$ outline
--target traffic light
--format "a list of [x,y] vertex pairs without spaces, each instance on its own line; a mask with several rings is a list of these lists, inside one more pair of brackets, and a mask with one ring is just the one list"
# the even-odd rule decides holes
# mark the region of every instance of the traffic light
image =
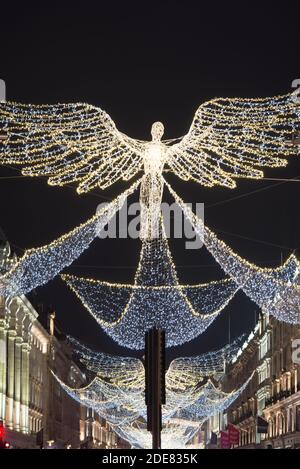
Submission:
[[160,356],[160,366],[159,364],[160,372],[160,386],[161,404],[165,405],[166,403],[166,387],[165,382],[166,364],[165,343],[165,332],[164,330],[160,330],[160,344],[159,348]]
[[10,444],[9,443],[5,441],[5,430],[3,425],[3,421],[1,419],[0,422],[0,449],[8,449],[10,448]]
[[152,432],[152,448],[161,448],[160,434],[162,427],[161,405],[166,403],[165,382],[165,331],[154,327],[147,331],[145,337],[145,401],[147,408],[147,430]]
[[4,441],[0,441],[0,449],[10,449],[10,445],[9,443]]
[[165,380],[165,370],[166,366],[165,353],[165,331],[154,327],[146,332],[145,339],[145,401],[146,405],[150,405],[153,395],[154,390],[152,386],[156,383],[160,405],[166,403]]

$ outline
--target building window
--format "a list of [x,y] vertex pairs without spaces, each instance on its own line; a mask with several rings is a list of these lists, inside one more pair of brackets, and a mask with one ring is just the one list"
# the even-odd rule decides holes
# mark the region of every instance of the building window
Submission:
[[277,416],[277,435],[282,435],[284,432],[284,418],[281,412]]
[[297,406],[296,407],[296,431],[300,431],[300,405],[299,405]]
[[268,437],[271,438],[273,437],[273,423],[272,419],[269,419],[268,422]]
[[288,424],[288,432],[293,432],[294,425],[293,422],[293,408],[289,408],[288,411],[289,415]]
[[291,377],[291,373],[289,372],[287,375],[287,387],[288,391],[291,391],[292,381]]

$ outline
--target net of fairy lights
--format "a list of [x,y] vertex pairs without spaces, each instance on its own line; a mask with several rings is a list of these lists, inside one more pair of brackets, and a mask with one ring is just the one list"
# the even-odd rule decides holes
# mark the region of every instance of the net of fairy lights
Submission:
[[47,245],[37,248],[27,250],[21,258],[17,259],[14,257],[12,263],[0,277],[0,296],[7,297],[18,296],[29,292],[38,286],[46,283],[53,278],[80,256],[81,253],[89,247],[91,243],[99,234],[106,224],[110,221],[117,211],[121,209],[127,197],[135,191],[139,184],[139,180],[111,202],[106,205],[91,218],[81,225]]
[[[174,418],[165,423],[161,432],[161,445],[162,449],[177,449],[186,448],[187,443],[200,431],[203,421],[198,421],[197,423],[186,421],[183,419],[178,419]],[[145,422],[138,420],[130,424],[117,426],[112,426],[112,429],[124,440],[128,441],[131,445],[132,448],[142,449],[147,448],[152,448],[152,436],[147,430]]]
[[[0,130],[2,137],[0,147],[0,163],[5,164],[21,165],[23,174],[31,176],[46,176],[50,185],[78,184],[78,193],[87,192],[97,187],[104,189],[120,180],[129,180],[141,171],[154,176],[147,182],[152,185],[156,178],[165,168],[184,180],[192,180],[208,187],[220,185],[233,189],[236,185],[235,178],[263,178],[263,173],[260,168],[285,166],[286,162],[285,158],[297,154],[297,148],[287,144],[298,131],[300,126],[299,107],[299,99],[295,99],[295,92],[280,96],[250,99],[234,98],[217,98],[202,104],[198,107],[188,133],[177,144],[170,141],[160,142],[160,138],[154,135],[156,146],[149,146],[149,142],[140,141],[129,137],[120,132],[111,118],[104,110],[88,104],[78,103],[47,105],[20,104],[12,102],[0,103]],[[149,156],[155,156],[157,164],[153,165]],[[151,192],[151,188],[146,194],[146,199]],[[161,188],[156,192],[158,196]]]
[[229,279],[197,285],[180,285],[177,276],[176,268],[171,255],[161,219],[160,220],[159,238],[143,239],[139,263],[133,284],[117,284],[78,277],[71,275],[62,275],[63,279],[81,301],[88,311],[109,336],[121,345],[133,349],[144,349],[144,337],[147,330],[155,326],[166,330],[166,346],[177,346],[193,339],[203,333],[228,304],[238,289],[236,283]]
[[[64,278],[98,322],[115,340],[135,348],[141,347],[141,336],[137,332],[136,321],[140,321],[141,331],[154,325],[169,326],[169,345],[176,345],[192,339],[205,330],[228,303],[239,287],[264,310],[278,319],[291,323],[299,323],[300,299],[299,272],[299,260],[292,254],[283,265],[277,268],[261,268],[243,259],[213,233],[190,209],[180,198],[168,183],[166,184],[176,201],[208,249],[229,277],[222,281],[199,285],[180,285],[177,278],[176,269],[169,250],[167,241],[162,233],[157,239],[143,239],[140,261],[135,280],[134,285],[122,285],[68,276]],[[0,276],[0,296],[11,297],[27,293],[34,288],[46,283],[72,262],[83,252],[122,205],[127,196],[135,190],[138,182],[105,207],[87,222],[46,246],[29,250],[19,259],[14,258],[7,271]],[[186,336],[178,335],[178,323],[184,323],[186,330]]]
[[[162,448],[175,448],[178,446],[184,448],[194,435],[200,430],[202,423],[212,416],[220,412],[221,413],[227,409],[241,394],[247,387],[253,376],[253,373],[246,382],[238,389],[229,393],[225,393],[218,389],[210,379],[204,384],[200,388],[197,393],[195,392],[190,394],[185,392],[184,398],[175,396],[167,390],[167,404],[170,400],[169,406],[164,406],[163,413]],[[126,428],[128,434],[126,439],[131,442],[134,435],[133,444],[142,447],[151,448],[151,442],[150,435],[146,432],[144,428],[132,435],[132,429],[135,428],[135,421],[121,427],[124,436],[124,429]],[[168,413],[168,407],[175,406],[175,411]],[[119,429],[116,429],[117,434]]]
[[[225,346],[222,350],[210,352],[197,356],[179,358],[172,362],[166,374],[166,391],[167,397],[162,416],[164,425],[163,432],[164,447],[171,447],[175,444],[184,446],[199,429],[200,424],[216,412],[224,410],[241,394],[248,384],[253,375],[238,389],[226,393],[221,390],[220,380],[216,380],[216,376],[224,375],[225,370],[224,366],[236,352],[242,340],[237,340],[233,344]],[[141,361],[135,358],[111,356],[103,353],[93,351],[71,338],[72,344],[76,353],[84,365],[95,374],[94,378],[87,386],[80,388],[72,388],[56,377],[65,391],[81,404],[94,409],[97,413],[108,421],[119,435],[125,437],[134,447],[149,447],[150,439],[145,429],[146,411],[144,392],[144,367]]]
[[300,323],[300,287],[299,283],[300,263],[296,256],[292,254],[283,265],[277,268],[262,268],[257,266],[242,258],[237,254],[227,245],[222,241],[206,226],[203,223],[180,198],[168,183],[165,182],[176,202],[182,209],[186,217],[190,222],[194,228],[195,232],[200,236],[205,246],[222,268],[227,275],[240,287],[249,298],[259,305],[262,309],[275,317],[279,320],[294,324]]

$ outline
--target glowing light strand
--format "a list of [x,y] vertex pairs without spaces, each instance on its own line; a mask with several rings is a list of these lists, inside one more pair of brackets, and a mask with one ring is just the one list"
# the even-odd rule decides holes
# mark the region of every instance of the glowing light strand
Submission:
[[237,254],[214,234],[208,227],[203,225],[203,221],[199,219],[181,199],[167,182],[165,182],[168,188],[199,236],[200,236],[206,247],[227,274],[239,285],[246,295],[259,305],[261,308],[278,319],[290,323],[295,324],[300,323],[300,287],[299,283],[300,263],[294,255],[291,255],[283,265],[277,268],[261,268],[253,264],[242,258]]
[[118,131],[112,119],[102,109],[86,104],[29,105],[8,102],[0,104],[0,127],[7,136],[6,142],[0,149],[2,163],[28,165],[24,173],[31,175],[46,175],[50,177],[50,184],[63,184],[73,181],[79,182],[79,192],[85,192],[98,185],[104,188],[122,178],[129,179],[142,169],[143,164],[150,161],[144,155],[151,149],[151,153],[156,155],[159,167],[161,163],[165,163],[182,179],[193,179],[204,185],[212,186],[216,184],[234,188],[235,184],[232,178],[239,177],[262,177],[262,173],[254,168],[261,166],[277,167],[286,163],[278,155],[288,156],[294,154],[294,149],[286,145],[286,138],[293,135],[299,128],[299,104],[294,93],[270,98],[243,99],[239,98],[220,98],[211,100],[199,106],[189,131],[179,143],[169,146],[159,143],[164,129],[156,127],[152,146],[145,142],[130,138]]
[[49,244],[38,248],[27,250],[21,258],[15,261],[14,265],[7,272],[0,276],[0,296],[6,297],[21,295],[27,293],[38,286],[45,284],[63,270],[67,266],[71,264],[84,250],[88,248],[92,241],[98,236],[99,232],[122,206],[126,199],[139,185],[138,181],[86,222]]
[[219,185],[231,188],[236,186],[235,177],[262,178],[264,173],[258,168],[266,166],[277,167],[287,164],[283,157],[297,154],[297,149],[287,143],[300,129],[299,103],[293,94],[269,98],[247,99],[215,99],[203,104],[198,108],[188,134],[178,143],[168,145],[161,140],[164,132],[163,124],[157,122],[152,125],[152,142],[146,142],[132,139],[118,131],[113,121],[102,109],[86,104],[29,105],[13,103],[0,103],[0,129],[6,137],[0,147],[0,163],[24,165],[23,174],[33,176],[47,176],[50,185],[62,185],[72,182],[78,183],[78,193],[87,192],[98,186],[103,189],[120,180],[128,180],[144,169],[140,192],[141,212],[141,239],[156,237],[158,216],[163,189],[162,172],[167,169],[186,181],[190,179],[208,187]]
[[115,284],[67,275],[61,275],[63,279],[106,333],[121,345],[133,349],[144,349],[144,336],[146,331],[153,326],[162,327],[166,332],[166,343],[168,347],[179,345],[193,339],[202,333],[215,319],[226,306],[235,294],[238,288],[234,282],[229,279],[197,285],[180,285],[177,278],[176,268],[170,253],[167,239],[160,223],[160,238],[143,240],[139,264],[136,272],[134,284]]
[[204,353],[198,356],[184,357],[177,358],[172,361],[166,373],[166,381],[169,389],[180,389],[184,390],[192,385],[196,386],[205,377],[211,376],[215,379],[224,375],[226,364],[230,362],[240,348],[245,338],[244,334],[220,350]]
[[[58,380],[66,392],[72,397],[82,404],[92,408],[105,418],[110,423],[115,425],[115,431],[119,430],[125,434],[124,429],[128,428],[129,424],[131,428],[134,423],[141,419],[144,421],[146,416],[143,392],[141,392],[137,389],[135,393],[130,389],[126,391],[103,381],[96,377],[89,385],[83,388],[75,389],[69,387],[60,380]],[[225,393],[220,389],[209,379],[202,385],[192,386],[189,392],[178,390],[177,392],[171,391],[167,388],[167,404],[163,409],[163,420],[165,423],[165,433],[168,433],[168,428],[172,427],[172,419],[176,422],[188,421],[188,426],[197,426],[197,422],[205,420],[216,412],[220,412],[227,408],[244,390],[252,378],[253,373],[248,379],[240,388],[229,393]],[[138,432],[144,440],[145,436],[143,432]],[[128,441],[132,438],[129,435]]]

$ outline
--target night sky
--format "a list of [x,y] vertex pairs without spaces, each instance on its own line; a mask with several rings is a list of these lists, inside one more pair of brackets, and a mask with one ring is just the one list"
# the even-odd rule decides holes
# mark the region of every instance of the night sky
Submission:
[[[7,99],[28,103],[85,102],[101,107],[109,113],[120,130],[132,137],[149,139],[151,124],[157,120],[163,121],[166,131],[165,138],[175,138],[187,132],[197,107],[203,102],[214,97],[244,97],[269,96],[290,92],[293,79],[300,78],[299,55],[299,6],[291,2],[281,2],[280,9],[275,2],[269,4],[244,1],[237,4],[227,2],[173,1],[108,2],[51,3],[33,7],[27,2],[17,7],[6,3],[1,5],[0,77],[7,83]],[[232,191],[224,188],[205,189],[194,183],[186,183],[171,175],[165,176],[185,202],[205,202],[205,222],[239,254],[261,266],[278,266],[292,251],[300,248],[300,229],[299,206],[300,183],[281,181],[276,179],[300,178],[300,161],[293,159],[286,168],[265,170],[266,178],[276,178],[257,181],[238,180],[238,188]],[[48,243],[93,215],[99,202],[116,197],[127,185],[118,183],[110,189],[78,196],[74,188],[49,187],[44,179],[20,177],[18,170],[0,167],[0,224],[15,252],[20,256],[24,249]],[[105,335],[60,279],[56,278],[30,295],[33,302],[52,305],[57,314],[57,322],[62,331],[75,336],[103,351],[126,354],[134,353],[121,348]],[[79,275],[113,281],[132,282],[138,261],[140,245],[137,240],[116,240],[97,241],[66,271]],[[169,357],[196,353],[223,345],[228,341],[229,315],[231,326],[231,338],[253,328],[258,307],[240,292],[205,334],[185,346],[171,350]],[[181,283],[196,283],[222,278],[224,274],[204,248],[196,252],[185,250],[183,240],[171,240],[170,244]]]

